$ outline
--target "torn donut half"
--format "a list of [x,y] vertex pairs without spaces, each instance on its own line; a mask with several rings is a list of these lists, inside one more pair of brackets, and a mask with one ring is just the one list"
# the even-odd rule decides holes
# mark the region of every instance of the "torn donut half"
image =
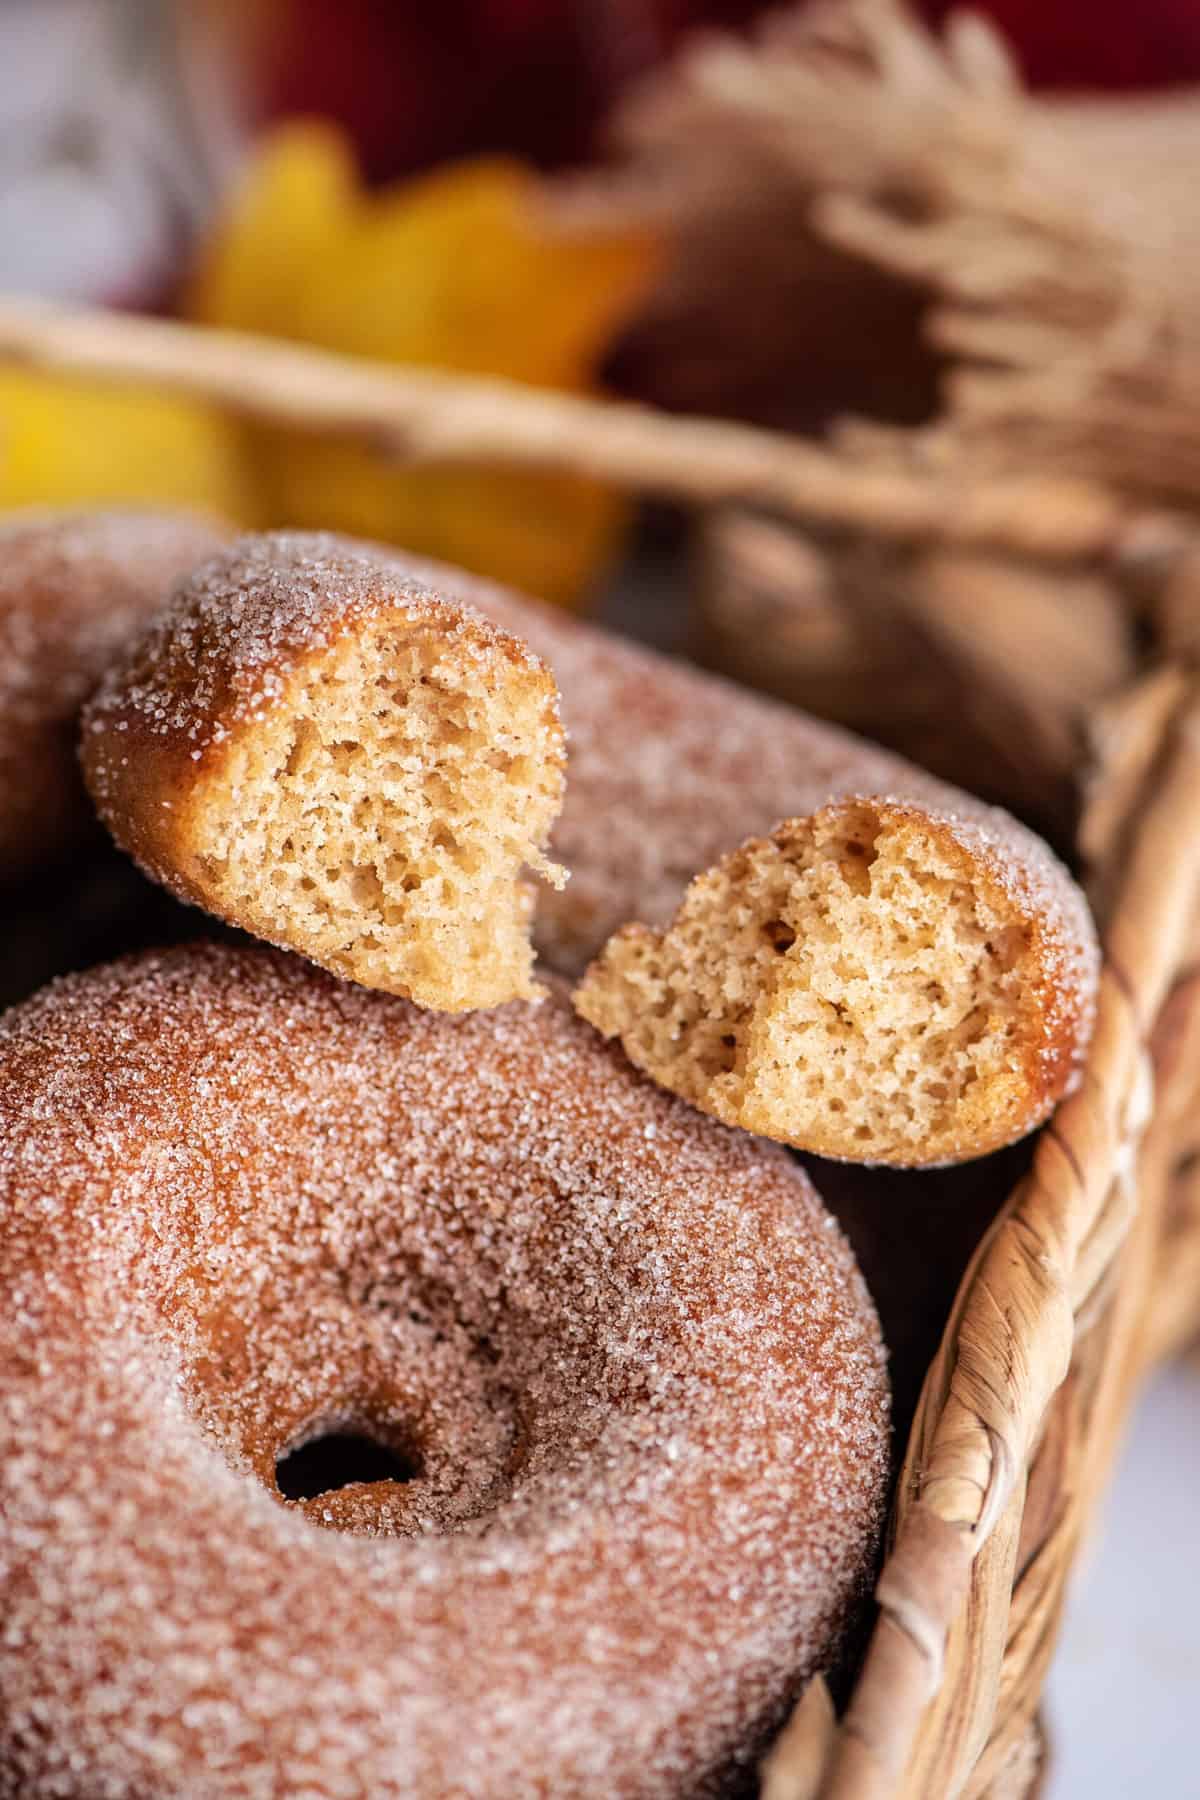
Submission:
[[984,1155],[1037,1127],[1078,1078],[1092,1023],[1097,954],[1095,935],[1081,895],[1046,846],[1001,813],[944,814],[893,798],[852,797],[747,842],[693,879],[673,919],[662,931],[631,923],[612,935],[573,996],[578,1011],[663,1086],[727,1123],[829,1158],[924,1167]]
[[182,899],[349,979],[444,1011],[464,1011],[533,995],[529,869],[557,884],[563,873],[545,859],[544,847],[563,798],[565,751],[556,684],[545,664],[516,636],[433,590],[404,564],[327,534],[272,533],[243,539],[180,584],[164,608],[106,679],[84,716],[81,753],[88,788],[113,837],[151,875]]

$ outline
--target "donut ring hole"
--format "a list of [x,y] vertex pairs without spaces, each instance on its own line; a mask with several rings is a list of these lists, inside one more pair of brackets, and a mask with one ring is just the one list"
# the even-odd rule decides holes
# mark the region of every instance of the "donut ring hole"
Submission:
[[[265,1291],[243,1291],[236,1267],[230,1269],[183,1341],[171,1334],[184,1356],[182,1395],[201,1428],[232,1468],[255,1479],[279,1503],[324,1528],[368,1536],[416,1536],[479,1529],[510,1496],[520,1459],[517,1447],[540,1433],[522,1392],[522,1374],[485,1334],[465,1327],[453,1317],[453,1296],[422,1287],[416,1274],[363,1284],[331,1271],[315,1291],[281,1272]],[[515,1320],[501,1323],[501,1338],[528,1330]]]
[[417,1456],[387,1442],[383,1433],[372,1423],[349,1419],[331,1421],[276,1457],[275,1478],[281,1497],[292,1502],[316,1500],[352,1487],[405,1484],[419,1478],[423,1468]]

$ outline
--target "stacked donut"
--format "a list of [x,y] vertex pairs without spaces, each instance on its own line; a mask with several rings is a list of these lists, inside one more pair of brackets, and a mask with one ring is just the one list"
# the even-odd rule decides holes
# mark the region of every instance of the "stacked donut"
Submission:
[[[870,1581],[886,1493],[889,1395],[877,1319],[851,1252],[786,1144],[911,1166],[978,1155],[1033,1128],[1076,1078],[1089,1031],[1096,952],[1084,905],[1065,871],[1020,827],[848,737],[457,573],[328,536],[276,534],[229,543],[186,521],[89,523],[106,556],[70,560],[84,527],[48,518],[23,524],[2,599],[34,687],[48,611],[76,675],[40,685],[40,728],[59,745],[79,714],[86,788],[117,842],[177,897],[275,947],[214,941],[150,951],[53,983],[0,1024],[0,1794],[23,1797],[669,1795],[737,1791],[808,1678],[843,1656]],[[77,777],[64,765],[61,819],[79,818]],[[68,841],[45,807],[41,855]]]

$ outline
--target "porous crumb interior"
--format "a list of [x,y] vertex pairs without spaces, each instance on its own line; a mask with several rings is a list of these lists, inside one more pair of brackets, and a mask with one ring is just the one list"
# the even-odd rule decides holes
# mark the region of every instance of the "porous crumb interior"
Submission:
[[999,1133],[1027,1101],[1021,1001],[1029,930],[991,886],[973,879],[970,855],[913,814],[853,801],[746,845],[695,881],[672,925],[662,935],[635,927],[616,934],[575,997],[580,1011],[665,1085],[730,1123],[834,1156],[920,1163],[954,1155],[981,1119]]
[[201,881],[225,915],[269,938],[302,950],[327,967],[366,985],[454,1011],[533,993],[528,928],[532,897],[521,873],[526,864],[553,881],[562,878],[541,852],[562,798],[561,738],[548,679],[516,664],[502,681],[494,657],[482,657],[474,668],[461,643],[424,627],[401,630],[383,623],[374,632],[353,634],[303,667],[285,699],[238,736],[199,792],[193,817]]

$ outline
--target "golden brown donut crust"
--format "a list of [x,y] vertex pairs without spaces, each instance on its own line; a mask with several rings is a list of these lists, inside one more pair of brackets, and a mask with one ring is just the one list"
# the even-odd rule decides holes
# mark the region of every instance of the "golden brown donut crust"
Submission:
[[246,537],[181,582],[157,617],[110,672],[86,711],[80,743],[84,773],[96,806],[119,844],[176,896],[355,981],[454,1012],[532,995],[531,887],[521,874],[526,866],[559,880],[541,853],[562,797],[564,752],[556,687],[542,661],[517,638],[362,546],[327,534],[279,532]]
[[17,513],[0,524],[0,881],[11,881],[65,850],[88,826],[92,817],[79,776],[75,750],[79,709],[114,657],[160,605],[173,581],[216,551],[227,535],[216,522],[182,513],[142,511],[44,512]]
[[[802,1681],[829,1660],[870,1567],[886,1479],[887,1390],[875,1314],[847,1247],[801,1172],[785,1154],[714,1124],[648,1083],[572,1014],[563,995],[453,1019],[333,981],[295,958],[209,946],[137,958],[55,984],[0,1024],[0,1795],[24,1799],[337,1797],[707,1794],[745,1774]],[[274,1486],[275,1457],[324,1425],[364,1422],[416,1459],[418,1479],[284,1504]]]

